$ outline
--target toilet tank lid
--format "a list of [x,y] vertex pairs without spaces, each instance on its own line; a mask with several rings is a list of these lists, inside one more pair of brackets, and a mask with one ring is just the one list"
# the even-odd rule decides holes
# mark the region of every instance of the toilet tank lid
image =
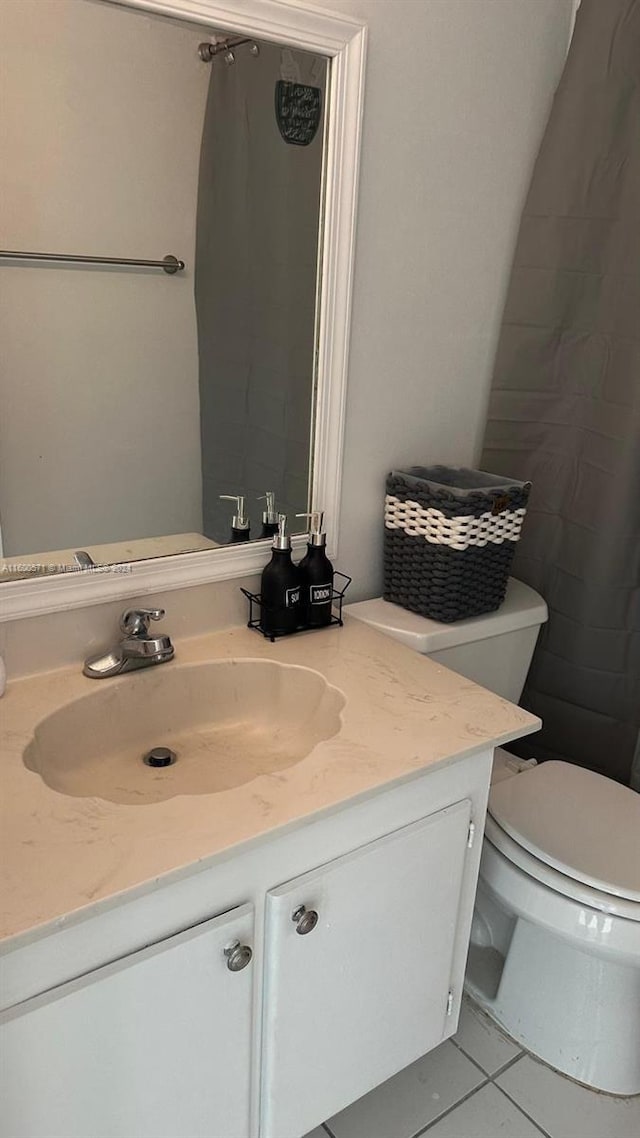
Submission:
[[396,604],[378,598],[345,606],[344,612],[365,622],[396,639],[420,653],[428,654],[491,637],[543,624],[547,620],[548,612],[545,601],[528,585],[509,577],[505,601],[497,611],[449,624],[442,623],[413,613]]
[[508,835],[536,858],[572,878],[608,894],[640,902],[640,794],[598,773],[566,762],[551,760],[492,785],[489,799],[488,813]]

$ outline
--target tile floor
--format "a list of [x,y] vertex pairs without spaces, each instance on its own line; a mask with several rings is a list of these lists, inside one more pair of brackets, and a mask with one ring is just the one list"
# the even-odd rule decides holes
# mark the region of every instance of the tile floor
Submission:
[[417,1135],[433,1138],[620,1138],[640,1138],[640,1097],[618,1099],[585,1089],[533,1059],[503,1034],[470,1001],[464,1000],[457,1035],[317,1128],[306,1138],[413,1138]]

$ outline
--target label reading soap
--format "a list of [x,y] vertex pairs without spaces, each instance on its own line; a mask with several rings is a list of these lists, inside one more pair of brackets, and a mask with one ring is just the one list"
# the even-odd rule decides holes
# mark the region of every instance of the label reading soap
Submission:
[[295,587],[286,590],[285,599],[285,605],[288,609],[299,604],[300,598],[300,586]]

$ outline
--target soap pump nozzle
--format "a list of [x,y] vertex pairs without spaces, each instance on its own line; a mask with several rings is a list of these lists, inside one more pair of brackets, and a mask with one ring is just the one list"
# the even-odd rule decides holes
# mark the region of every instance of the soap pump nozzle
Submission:
[[287,518],[286,514],[280,513],[278,516],[278,527],[276,532],[273,536],[273,549],[280,550],[291,550],[291,540],[290,535],[286,532]]
[[326,544],[326,534],[324,531],[324,511],[310,511],[304,513],[296,514],[296,517],[309,519],[310,523],[308,533],[309,541],[309,545],[317,547],[324,547]]
[[233,517],[231,529],[233,542],[246,541],[250,540],[250,523],[248,518],[245,514],[245,500],[244,496],[237,495],[219,494],[220,500],[228,500],[236,503],[236,512]]
[[262,537],[272,537],[278,530],[278,520],[279,516],[275,506],[275,491],[266,491],[265,494],[259,497],[257,501],[266,500],[266,507],[262,514]]

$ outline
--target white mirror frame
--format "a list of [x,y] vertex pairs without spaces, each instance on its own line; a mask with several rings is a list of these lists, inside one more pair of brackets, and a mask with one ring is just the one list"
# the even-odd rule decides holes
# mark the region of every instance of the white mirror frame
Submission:
[[[366,39],[366,26],[360,22],[285,0],[107,0],[112,3],[196,23],[321,54],[332,60],[328,86],[322,252],[319,286],[319,311],[314,444],[312,450],[312,501],[325,510],[330,557],[337,553],[351,302]],[[260,541],[208,551],[170,556],[125,564],[119,571],[97,572],[88,571],[0,583],[0,622],[88,606],[117,599],[138,596],[245,576],[259,571],[265,563],[268,545]],[[304,537],[294,538],[294,548],[304,547]]]

